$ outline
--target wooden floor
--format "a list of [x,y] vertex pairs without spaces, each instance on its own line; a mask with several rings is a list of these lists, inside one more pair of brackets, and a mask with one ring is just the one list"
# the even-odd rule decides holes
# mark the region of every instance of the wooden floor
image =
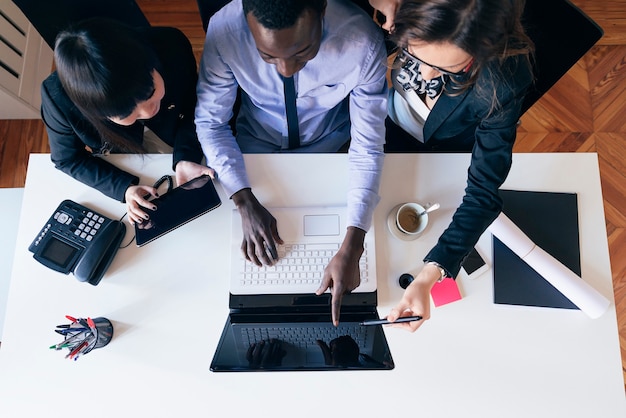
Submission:
[[[562,78],[557,85],[523,116],[514,151],[519,152],[596,152],[599,158],[605,213],[622,353],[622,362],[626,376],[626,158],[626,74],[626,0],[572,0],[604,29],[605,35],[582,60]],[[0,121],[0,187],[23,187],[27,168],[28,153],[49,153],[46,133],[40,120],[16,121]],[[188,36],[199,60],[204,36],[195,0],[138,0],[139,5],[153,25],[165,25],[178,27]]]

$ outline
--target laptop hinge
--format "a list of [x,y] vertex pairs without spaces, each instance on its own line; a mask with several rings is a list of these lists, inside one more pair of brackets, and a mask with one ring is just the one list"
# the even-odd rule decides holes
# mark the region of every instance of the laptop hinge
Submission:
[[[325,311],[330,309],[331,303],[331,299],[330,294],[326,293],[322,295],[308,294],[274,294],[252,295],[239,295],[229,294],[229,308],[238,310],[245,309],[267,309],[291,311]],[[365,311],[375,309],[377,305],[377,291],[363,293],[350,293],[343,296],[342,303],[342,311]]]

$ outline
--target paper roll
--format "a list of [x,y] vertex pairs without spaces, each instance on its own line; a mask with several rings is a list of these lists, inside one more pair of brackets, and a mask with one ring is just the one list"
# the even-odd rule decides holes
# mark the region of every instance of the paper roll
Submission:
[[609,300],[547,252],[538,246],[516,225],[502,212],[488,228],[489,231],[567,298],[591,318],[598,318],[605,312],[610,304]]

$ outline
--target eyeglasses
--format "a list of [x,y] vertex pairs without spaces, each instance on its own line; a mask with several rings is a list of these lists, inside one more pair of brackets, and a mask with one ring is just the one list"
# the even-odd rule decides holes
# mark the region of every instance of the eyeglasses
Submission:
[[453,72],[443,69],[442,68],[428,63],[416,57],[410,53],[406,48],[402,48],[400,53],[397,57],[398,62],[403,66],[411,63],[412,61],[420,65],[424,65],[429,67],[438,72],[445,75],[458,77],[463,76],[472,64],[473,62],[473,57],[469,62],[463,69],[457,72]]

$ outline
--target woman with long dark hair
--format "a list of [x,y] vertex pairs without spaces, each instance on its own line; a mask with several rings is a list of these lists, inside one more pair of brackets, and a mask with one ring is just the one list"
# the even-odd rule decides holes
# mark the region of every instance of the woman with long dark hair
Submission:
[[[386,151],[441,152],[472,152],[465,194],[448,227],[439,238],[438,242],[423,259],[424,265],[406,290],[402,299],[387,317],[392,321],[401,316],[419,315],[426,319],[430,318],[430,291],[434,284],[446,277],[456,277],[463,261],[483,233],[502,210],[502,202],[497,191],[508,175],[512,161],[512,152],[521,106],[527,90],[533,81],[531,61],[534,46],[523,30],[521,18],[524,0],[369,0],[372,6],[386,15],[384,28],[390,31],[390,39],[397,47],[391,78],[393,85],[389,94]],[[414,332],[424,321],[394,325]]]
[[105,158],[110,153],[173,153],[173,167],[178,185],[203,174],[214,174],[211,169],[201,164],[203,156],[195,131],[193,120],[196,98],[197,67],[190,43],[183,33],[174,28],[154,27],[135,29],[113,20],[97,18],[81,22],[57,35],[54,52],[56,70],[42,83],[42,118],[47,128],[52,160],[57,168],[110,197],[126,203],[130,222],[141,222],[149,216],[140,206],[151,208],[147,195],[156,196],[157,191],[149,185],[140,185],[138,177],[111,164]]

